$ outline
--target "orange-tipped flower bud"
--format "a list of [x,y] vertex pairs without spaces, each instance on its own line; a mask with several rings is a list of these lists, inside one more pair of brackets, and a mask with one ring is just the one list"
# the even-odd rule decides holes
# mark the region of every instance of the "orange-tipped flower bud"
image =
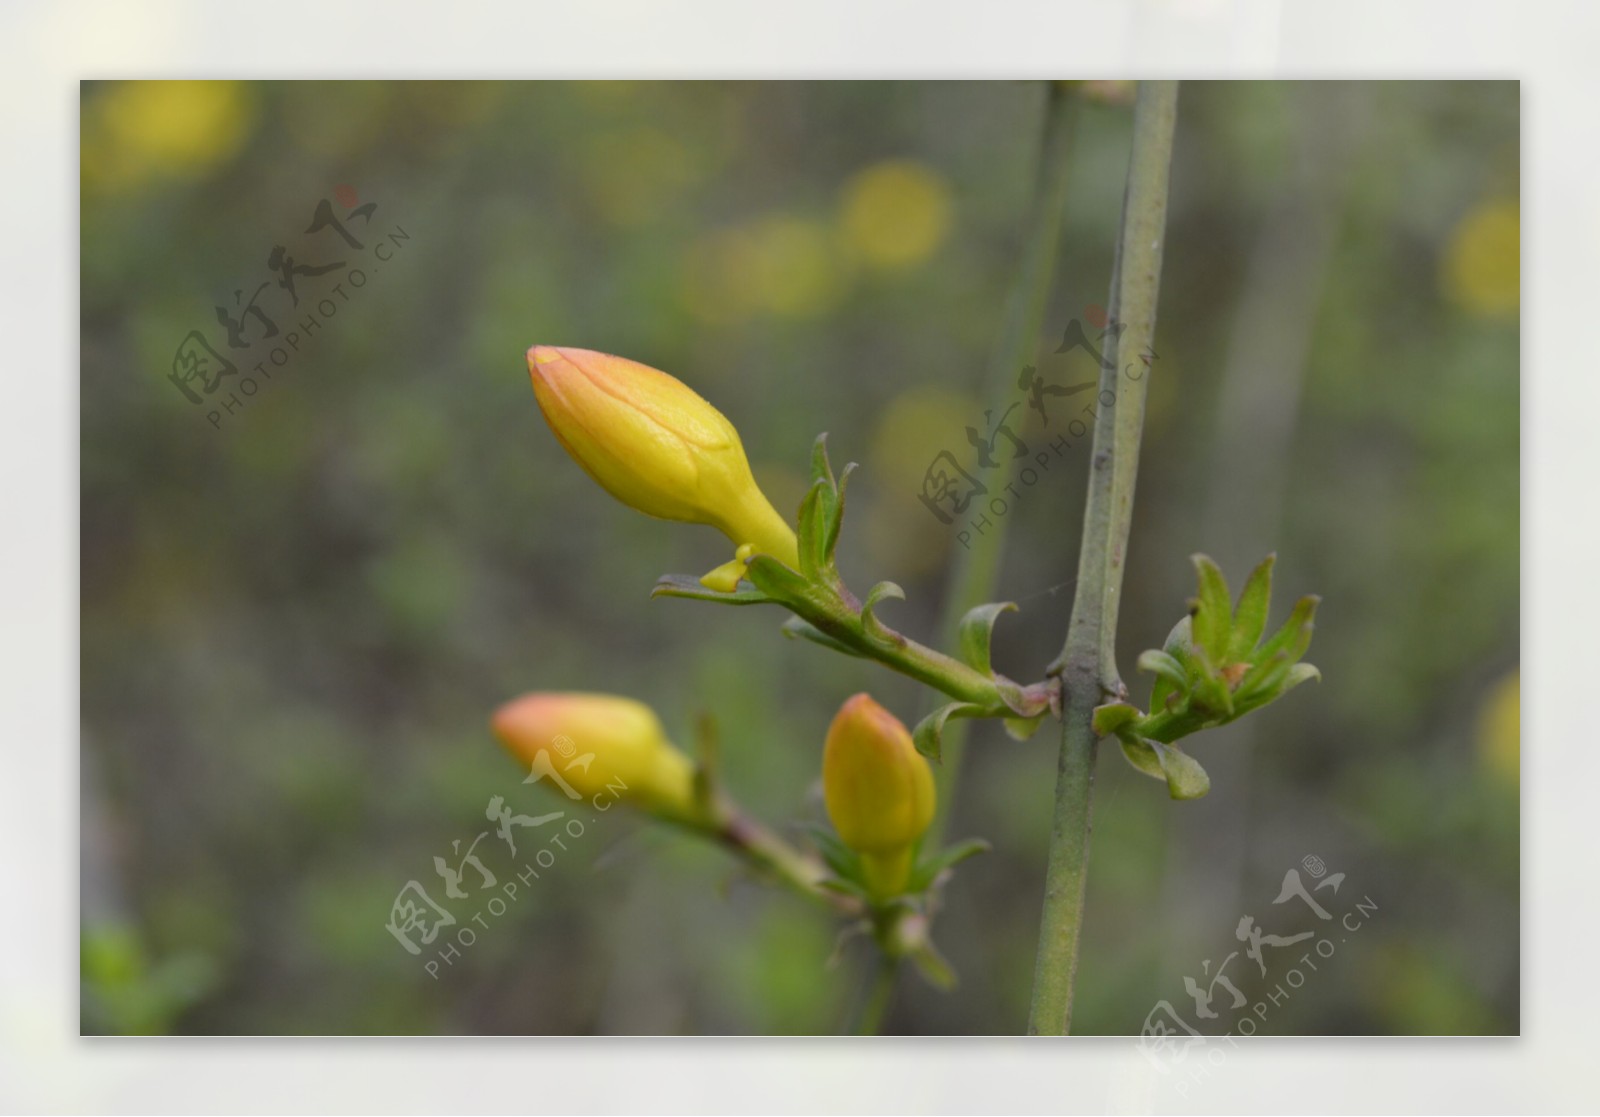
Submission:
[[620,797],[640,808],[677,821],[696,824],[703,820],[693,792],[693,767],[690,759],[671,745],[655,713],[643,703],[617,695],[571,693],[529,693],[502,706],[492,718],[492,730],[506,750],[533,773],[570,798]]
[[907,727],[866,693],[847,699],[828,729],[823,760],[823,785],[826,810],[842,841],[860,855],[870,889],[885,899],[904,891],[910,874],[915,845],[932,822],[935,808],[935,787],[930,765],[916,749]]
[[550,427],[569,454],[608,492],[633,508],[659,518],[707,524],[720,530],[738,547],[746,544],[791,566],[798,567],[796,532],[773,508],[755,483],[737,431],[719,411],[682,382],[667,374],[631,360],[582,349],[533,346],[526,356],[537,400]]

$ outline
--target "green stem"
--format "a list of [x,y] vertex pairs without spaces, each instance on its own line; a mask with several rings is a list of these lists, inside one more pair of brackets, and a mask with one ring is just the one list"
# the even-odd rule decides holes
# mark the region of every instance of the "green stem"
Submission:
[[[1077,96],[1062,82],[1049,82],[1037,179],[1027,219],[1020,262],[1007,305],[1005,319],[985,369],[985,396],[994,406],[993,414],[1004,414],[1023,399],[1023,389],[1018,386],[1019,372],[1035,358],[1047,300],[1053,279],[1066,200],[1072,136],[1077,113]],[[992,599],[998,579],[1007,521],[1003,520],[956,552],[940,627],[945,646],[954,645],[960,620],[971,609]],[[963,721],[951,721],[943,732],[943,761],[937,772],[937,814],[928,840],[936,845],[952,804],[968,727]],[[985,485],[1009,471],[1009,462],[997,464],[978,473]]]
[[879,952],[872,976],[859,1006],[851,1031],[857,1035],[879,1035],[892,998],[898,965],[897,960]]
[[[1092,727],[1093,709],[1120,688],[1114,658],[1115,632],[1150,368],[1143,359],[1153,339],[1165,225],[1171,152],[1176,113],[1176,82],[1141,82],[1135,109],[1132,147],[1111,305],[1125,327],[1101,380],[1102,400],[1108,390],[1116,403],[1097,414],[1074,604],[1063,651],[1053,667],[1063,684],[1063,733],[1029,1026],[1030,1034],[1066,1034],[1070,1028],[1090,847],[1093,774],[1097,743]],[[1123,354],[1134,355],[1124,368]]]
[[715,834],[720,840],[753,866],[766,872],[798,894],[846,915],[860,915],[863,909],[858,900],[820,887],[827,871],[820,863],[798,851],[762,824],[735,809],[731,809]]

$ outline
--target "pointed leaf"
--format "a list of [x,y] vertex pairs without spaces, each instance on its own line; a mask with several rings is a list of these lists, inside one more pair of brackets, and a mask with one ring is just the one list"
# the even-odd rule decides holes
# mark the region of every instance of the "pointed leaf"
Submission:
[[861,608],[861,617],[862,627],[871,635],[880,640],[899,643],[904,643],[904,637],[885,627],[876,615],[876,609],[883,600],[890,599],[905,600],[905,593],[896,583],[884,581],[873,586]]
[[695,577],[684,575],[663,575],[651,590],[651,597],[667,596],[693,599],[732,605],[745,605],[771,602],[773,599],[759,589],[739,589],[729,594],[705,588]]
[[1283,688],[1284,693],[1304,682],[1311,680],[1321,681],[1322,677],[1320,670],[1310,663],[1300,662],[1291,666]]
[[859,882],[861,875],[859,856],[842,841],[833,831],[819,824],[813,824],[805,828],[826,865],[839,877],[847,881]]
[[941,759],[942,733],[945,722],[952,717],[971,717],[983,715],[985,709],[977,704],[957,702],[941,707],[920,721],[913,731],[913,741],[918,751],[930,759],[937,761]]
[[1195,643],[1206,655],[1213,666],[1222,666],[1227,654],[1231,627],[1231,598],[1222,572],[1208,556],[1197,554],[1191,557],[1198,575],[1199,590],[1196,609],[1193,614],[1193,638]]
[[1272,572],[1276,556],[1270,553],[1252,572],[1240,594],[1234,613],[1228,657],[1229,663],[1244,660],[1260,641],[1266,627],[1271,594]]
[[829,488],[836,491],[834,477],[828,457],[826,444],[828,436],[824,431],[815,439],[811,453],[810,482],[825,481]]
[[839,652],[856,657],[864,657],[863,653],[847,645],[817,628],[809,622],[798,616],[790,616],[781,626],[783,633],[790,638],[802,638]]
[[824,538],[824,550],[826,559],[829,563],[833,562],[842,527],[848,480],[858,467],[856,462],[849,462],[845,467],[839,478],[835,495],[832,501]]
[[970,857],[991,851],[992,847],[988,842],[981,839],[967,839],[947,847],[936,855],[918,863],[912,875],[908,891],[915,893],[924,891],[932,885],[942,873]]
[[954,970],[930,942],[924,942],[908,956],[924,978],[941,990],[948,991],[956,986],[957,978]]
[[993,626],[1001,612],[1018,612],[1018,607],[1012,602],[999,602],[979,605],[966,613],[958,624],[958,656],[966,664],[985,674],[991,674],[991,642]]
[[1257,652],[1256,662],[1280,652],[1287,654],[1291,663],[1300,659],[1308,649],[1311,639],[1315,614],[1321,597],[1311,595],[1302,598],[1297,602],[1288,620]]
[[826,543],[827,525],[831,500],[831,480],[817,480],[811,485],[801,503],[797,523],[798,549],[801,573],[808,579],[816,580],[820,571],[826,567]]

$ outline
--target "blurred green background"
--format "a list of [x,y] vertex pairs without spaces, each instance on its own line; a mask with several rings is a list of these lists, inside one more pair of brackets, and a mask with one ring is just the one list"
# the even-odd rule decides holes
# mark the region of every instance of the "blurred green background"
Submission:
[[[841,700],[866,688],[909,723],[924,700],[908,680],[779,635],[780,614],[647,597],[658,573],[706,571],[728,557],[713,531],[649,520],[610,500],[563,454],[538,414],[522,355],[535,341],[613,351],[675,373],[730,416],[774,504],[795,507],[812,438],[827,429],[836,461],[859,459],[840,557],[857,590],[887,577],[907,589],[891,623],[931,640],[956,540],[917,500],[923,472],[941,449],[968,460],[964,426],[983,426],[985,366],[1018,257],[1046,95],[1043,83],[138,83],[85,85],[82,96],[81,589],[83,1031],[257,1033],[812,1033],[840,1029],[862,978],[859,940],[830,968],[838,927],[798,899],[751,883],[718,851],[614,813],[600,818],[500,915],[471,923],[477,902],[451,904],[476,941],[434,977],[385,930],[392,902],[410,879],[444,902],[432,859],[470,845],[495,794],[530,814],[555,805],[498,750],[485,724],[496,705],[528,689],[609,689],[651,702],[683,746],[699,713],[717,718],[729,783],[748,807],[780,827],[817,819],[821,736]],[[1179,804],[1109,750],[1101,758],[1076,1032],[1134,1035],[1162,999],[1193,1020],[1183,982],[1223,963],[1241,915],[1279,931],[1282,875],[1310,855],[1345,875],[1337,909],[1369,896],[1378,910],[1258,1023],[1260,1033],[1512,1033],[1518,1031],[1519,89],[1503,83],[1187,83],[1182,90],[1157,348],[1120,640],[1122,667],[1161,641],[1193,592],[1189,553],[1214,554],[1235,583],[1269,549],[1279,553],[1276,623],[1300,593],[1324,596],[1311,659],[1326,680],[1192,746],[1214,781],[1210,798]],[[964,980],[951,995],[903,978],[887,1027],[906,1033],[1015,1034],[1025,1023],[1056,759],[1052,732],[1018,745],[987,722],[974,733],[949,833],[994,842],[950,884],[934,935]],[[1115,91],[1078,111],[1067,216],[1037,364],[1056,383],[1093,375],[1086,355],[1052,353],[1066,326],[1105,300],[1132,119]],[[998,597],[1022,605],[996,632],[997,667],[1033,679],[1061,644],[1087,463],[1069,452],[1013,509]],[[240,369],[196,406],[167,377],[191,329]],[[362,266],[364,283],[297,272],[295,308],[267,259],[279,245],[302,267]],[[278,338],[250,317],[234,351],[214,307],[236,313],[255,293]],[[1241,953],[1226,971],[1254,1003],[1273,990]],[[477,851],[502,881],[516,864],[491,833]],[[1043,448],[1051,437],[1032,414],[1016,433]],[[252,395],[212,417],[263,361]],[[312,220],[324,199],[350,239]],[[270,363],[291,331],[300,349]]]

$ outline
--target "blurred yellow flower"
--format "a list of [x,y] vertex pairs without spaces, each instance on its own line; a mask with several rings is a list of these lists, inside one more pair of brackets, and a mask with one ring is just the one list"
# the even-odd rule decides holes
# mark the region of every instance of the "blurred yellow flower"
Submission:
[[1520,777],[1520,671],[1514,670],[1498,681],[1488,692],[1479,715],[1478,740],[1481,761],[1492,776],[1511,784],[1518,784]]
[[529,372],[541,411],[563,448],[608,492],[633,508],[659,518],[716,526],[738,547],[747,543],[793,567],[799,567],[796,533],[772,507],[754,481],[737,431],[719,411],[678,379],[653,368],[624,358],[582,349],[535,346],[526,353]]
[[909,879],[916,844],[933,820],[936,792],[929,762],[917,751],[905,725],[864,692],[845,701],[829,728],[825,744],[823,764],[824,799],[827,812],[842,842],[860,855],[868,886],[882,899],[902,893]]
[[692,246],[685,260],[682,293],[685,304],[696,317],[709,322],[735,322],[762,313],[784,317],[811,318],[836,306],[846,289],[846,275],[826,228],[814,220],[781,213],[730,229],[717,230]]
[[862,518],[863,535],[871,558],[879,565],[908,574],[925,574],[940,567],[954,539],[952,530],[928,512],[916,495],[922,492],[925,473],[941,451],[948,450],[965,458],[969,449],[964,432],[966,426],[982,421],[983,409],[975,397],[938,386],[918,386],[898,394],[885,407],[870,445],[869,460],[873,476],[880,479],[871,515]]
[[493,715],[491,726],[495,736],[511,755],[559,791],[570,787],[580,797],[619,796],[640,809],[680,822],[696,824],[703,820],[693,792],[693,764],[671,744],[653,710],[645,704],[621,696],[578,692],[534,692],[507,703]]
[[254,110],[246,89],[240,83],[220,81],[125,81],[86,102],[82,170],[85,183],[110,192],[134,188],[153,178],[192,176],[226,161],[237,152],[248,135]]
[[1469,312],[1486,316],[1508,315],[1517,312],[1520,300],[1520,211],[1516,201],[1502,200],[1487,203],[1470,212],[1452,232],[1443,260],[1441,280],[1446,295]]
[[950,228],[952,206],[949,192],[942,177],[921,163],[907,160],[883,161],[856,175],[845,187],[841,217],[842,231],[851,250],[870,266],[888,269],[909,267],[925,261],[942,244]]

